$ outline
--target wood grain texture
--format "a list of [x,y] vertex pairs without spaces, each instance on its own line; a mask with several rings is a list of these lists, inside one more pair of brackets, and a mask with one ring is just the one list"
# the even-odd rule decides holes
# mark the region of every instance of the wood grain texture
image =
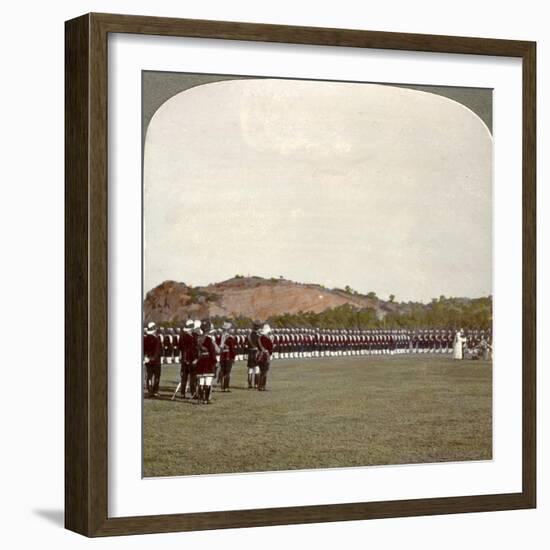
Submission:
[[90,48],[90,85],[89,98],[90,124],[89,128],[91,146],[89,184],[89,223],[91,228],[89,243],[90,267],[89,296],[90,300],[89,317],[90,336],[89,345],[89,376],[93,390],[89,396],[90,462],[90,475],[92,482],[90,525],[93,532],[97,531],[106,520],[108,505],[108,373],[108,192],[107,159],[107,37],[100,26],[94,23],[94,19],[90,16],[90,32],[89,36]]
[[[65,417],[66,528],[88,536],[99,536],[354,520],[528,508],[536,506],[536,323],[536,167],[536,100],[535,96],[536,50],[533,42],[365,31],[101,14],[89,14],[66,23],[66,177],[66,314]],[[254,41],[519,57],[523,60],[523,414],[523,488],[522,493],[282,508],[117,518],[108,518],[108,412],[107,408],[108,352],[108,216],[107,135],[107,40],[109,32]]]
[[528,504],[521,493],[513,494],[489,495],[466,497],[423,499],[328,505],[214,512],[191,514],[181,514],[116,518],[109,519],[93,536],[104,536],[218,529],[284,525],[372,519],[379,519],[461,513],[466,513],[529,508]]
[[531,43],[524,54],[522,63],[523,81],[523,125],[522,148],[522,216],[523,220],[522,257],[523,307],[522,330],[523,335],[522,362],[523,444],[522,454],[523,464],[523,491],[531,507],[536,507],[536,331],[536,43]]
[[91,15],[96,22],[104,27],[106,32],[113,32],[170,36],[177,36],[254,41],[336,46],[450,53],[458,53],[521,57],[531,43],[522,41],[421,34],[384,32],[360,30],[230,22],[203,20],[164,18],[96,13]]
[[89,118],[88,103],[89,73],[88,67],[89,53],[88,37],[89,29],[89,17],[83,16],[66,24],[65,38],[65,222],[65,524],[67,528],[83,533],[89,532],[90,494],[89,457],[88,397],[90,390],[88,374],[88,308],[88,251],[89,229],[87,221],[88,200]]

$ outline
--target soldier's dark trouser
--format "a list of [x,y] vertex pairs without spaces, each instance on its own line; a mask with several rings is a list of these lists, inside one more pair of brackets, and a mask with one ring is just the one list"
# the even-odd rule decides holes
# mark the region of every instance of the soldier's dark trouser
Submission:
[[[185,397],[186,393],[186,387],[190,377],[190,365],[187,363],[182,363],[180,371],[181,381],[181,387],[180,389],[182,398],[183,397]],[[191,394],[193,393],[191,390]]]
[[225,359],[220,361],[220,365],[221,385],[222,391],[229,389],[231,370],[232,370],[233,362],[230,360]]
[[195,396],[197,388],[197,379],[196,370],[195,366],[191,365],[189,371],[189,379],[190,393],[192,397]]
[[269,363],[265,364],[260,364],[260,371],[258,385],[258,389],[261,390],[265,390],[267,381],[267,376],[269,368]]
[[210,403],[210,394],[212,391],[212,386],[204,386],[204,402],[206,403]]
[[154,395],[152,394],[158,393],[160,381],[161,367],[159,366],[153,366],[147,365],[147,388],[149,395]]
[[257,350],[255,349],[252,349],[248,351],[247,366],[249,368],[254,368],[257,364]]

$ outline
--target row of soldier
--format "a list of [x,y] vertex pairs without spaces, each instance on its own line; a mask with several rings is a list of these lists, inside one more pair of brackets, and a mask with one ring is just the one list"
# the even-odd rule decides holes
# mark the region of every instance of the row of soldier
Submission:
[[414,331],[404,329],[392,330],[375,329],[371,330],[284,328],[271,330],[269,325],[255,322],[250,330],[233,328],[232,323],[225,322],[221,328],[216,330],[210,320],[197,321],[189,320],[183,328],[163,328],[149,322],[144,335],[144,352],[147,390],[150,396],[158,396],[162,364],[181,364],[181,380],[173,396],[180,392],[183,399],[189,397],[197,399],[199,403],[211,403],[212,384],[216,381],[223,392],[229,392],[232,367],[235,361],[247,360],[247,386],[265,392],[271,357],[284,359],[362,355],[390,355],[408,353],[431,353],[442,354],[453,353],[454,359],[471,358],[489,359],[491,348],[491,332],[482,330],[454,331],[450,330],[426,329]]
[[[301,358],[358,355],[417,353],[452,353],[457,335],[462,336],[464,354],[468,349],[472,353],[489,350],[491,346],[491,331],[479,330],[456,331],[435,329],[409,330],[405,329],[391,330],[376,329],[370,330],[290,328],[280,328],[271,330],[270,337],[273,344],[273,358]],[[167,328],[159,327],[157,333],[161,342],[163,363],[180,363],[182,354],[180,340],[185,338],[186,328]],[[251,331],[246,329],[229,329],[234,347],[234,361],[248,360],[248,336]],[[227,330],[223,328],[211,331],[218,346]]]

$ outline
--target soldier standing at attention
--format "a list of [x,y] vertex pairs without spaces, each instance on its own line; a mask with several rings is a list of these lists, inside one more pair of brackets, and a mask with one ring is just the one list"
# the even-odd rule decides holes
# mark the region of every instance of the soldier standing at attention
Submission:
[[452,353],[453,351],[453,345],[454,335],[452,331],[452,330],[449,329],[447,333],[447,339],[448,347],[447,351],[448,353]]
[[258,386],[260,369],[257,362],[259,346],[259,331],[261,328],[261,324],[257,321],[255,321],[251,330],[247,338],[247,353],[248,357],[247,361],[248,375],[248,389]]
[[173,346],[173,337],[172,333],[173,329],[169,328],[165,328],[163,332],[163,345],[164,349],[163,353],[164,357],[164,362],[168,364],[172,364]]
[[260,391],[266,391],[267,377],[273,351],[273,342],[270,336],[271,329],[269,325],[265,323],[260,332],[258,342],[259,351],[258,356],[258,364],[260,372],[259,376],[258,389]]
[[160,338],[157,332],[156,326],[154,322],[148,323],[144,337],[143,346],[144,360],[146,368],[146,373],[147,389],[149,397],[157,397],[159,389],[161,370],[161,363],[162,347]]
[[231,372],[236,356],[236,339],[233,333],[233,328],[230,322],[224,322],[222,326],[222,332],[219,345],[220,353],[220,364],[221,390],[224,392],[230,392],[230,380]]
[[433,329],[430,329],[430,331],[428,334],[428,353],[435,353],[436,344],[435,339],[435,335]]
[[217,353],[218,349],[215,343],[215,337],[212,324],[209,320],[202,320],[200,328],[200,335],[197,331],[196,347],[197,362],[196,373],[198,381],[198,397],[199,403],[203,403],[210,404],[211,391],[217,363]]
[[198,344],[198,339],[200,335],[202,335],[201,327],[201,323],[198,319],[193,321],[193,326],[191,335],[193,339],[192,351],[190,353],[190,365],[189,380],[190,392],[192,399],[198,399],[197,376],[197,362],[198,358],[197,354]]
[[194,342],[192,332],[195,323],[191,320],[187,320],[185,327],[181,333],[179,338],[178,345],[181,356],[181,367],[180,371],[181,381],[181,397],[186,400],[186,388],[189,381],[190,384],[190,392],[192,397],[195,391],[194,384],[191,384],[191,371],[194,353]]
[[181,362],[180,353],[179,341],[181,337],[181,328],[177,326],[174,330],[173,339],[173,362],[175,363],[179,363]]
[[[215,344],[219,354],[220,347],[222,335],[223,332],[221,328],[212,330],[212,335],[214,339]],[[221,378],[222,376],[221,365],[219,361],[219,356],[217,361],[215,374],[214,383],[221,386]]]
[[277,358],[281,356],[281,333],[280,329],[275,329],[273,333],[274,357],[278,357]]
[[246,341],[246,331],[243,329],[238,329],[237,340],[237,360],[244,361],[245,357]]

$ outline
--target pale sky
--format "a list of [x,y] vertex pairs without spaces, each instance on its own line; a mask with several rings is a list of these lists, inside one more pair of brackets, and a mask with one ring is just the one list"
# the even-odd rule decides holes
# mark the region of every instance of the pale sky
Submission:
[[196,286],[222,281],[237,274],[277,277],[335,287],[348,285],[361,292],[375,291],[382,298],[394,293],[398,300],[428,300],[439,295],[476,297],[492,293],[492,137],[481,119],[463,105],[435,94],[382,85],[270,79],[213,82],[177,94],[163,104],[153,116],[146,135],[144,157],[144,293],[168,278]]

